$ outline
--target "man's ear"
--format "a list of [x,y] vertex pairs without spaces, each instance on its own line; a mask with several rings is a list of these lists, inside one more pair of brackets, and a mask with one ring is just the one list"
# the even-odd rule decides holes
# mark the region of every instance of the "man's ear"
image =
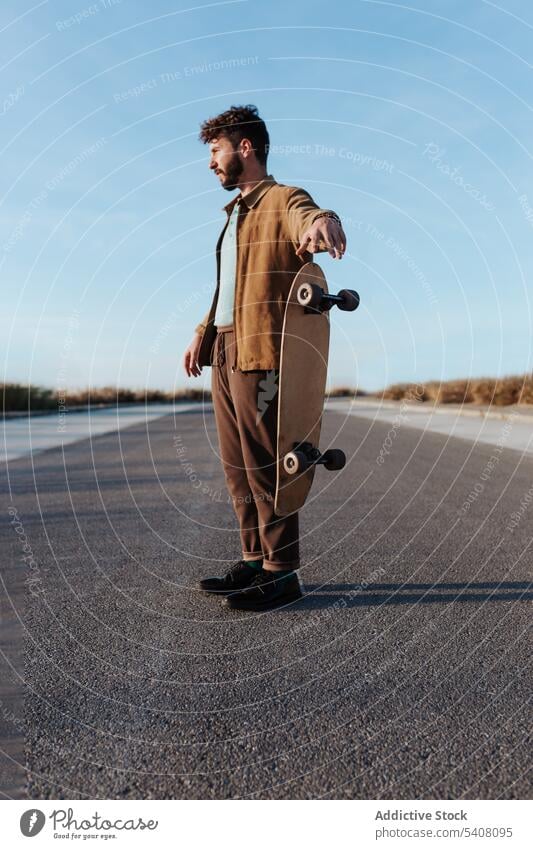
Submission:
[[249,139],[244,138],[240,141],[238,150],[239,149],[242,155],[246,158],[253,152],[253,148],[252,144]]

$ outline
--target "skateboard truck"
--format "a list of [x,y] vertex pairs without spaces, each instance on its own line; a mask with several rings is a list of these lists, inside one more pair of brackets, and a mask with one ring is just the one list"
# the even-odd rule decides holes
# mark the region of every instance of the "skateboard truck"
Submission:
[[333,471],[342,469],[345,465],[346,461],[346,457],[343,451],[339,449],[329,449],[322,453],[309,442],[303,442],[299,443],[294,443],[293,450],[287,453],[283,459],[283,466],[286,473],[292,475],[305,472],[313,465],[324,465],[326,469]]
[[297,291],[297,300],[300,305],[306,307],[308,311],[317,312],[324,312],[328,311],[336,304],[341,311],[355,311],[359,305],[360,299],[358,294],[355,290],[345,289],[341,290],[337,295],[325,292],[319,284],[307,282],[301,284]]

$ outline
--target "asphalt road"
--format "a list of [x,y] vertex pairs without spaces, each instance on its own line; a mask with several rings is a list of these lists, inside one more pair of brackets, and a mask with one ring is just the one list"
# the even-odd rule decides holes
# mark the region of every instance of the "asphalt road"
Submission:
[[[323,441],[346,449],[350,463],[340,474],[318,469],[312,496],[301,515],[304,600],[287,608],[263,614],[225,612],[217,601],[195,591],[197,577],[220,571],[239,557],[238,536],[217,457],[213,416],[194,412],[167,417],[10,463],[1,480],[7,518],[2,527],[3,570],[25,635],[23,676],[25,756],[28,779],[21,791],[33,798],[529,798],[530,658],[527,631],[530,616],[533,459],[505,447],[479,444],[334,412],[326,414]],[[13,688],[1,699],[18,721],[10,720],[15,743],[21,724]],[[26,574],[26,592],[20,592],[21,568]]]

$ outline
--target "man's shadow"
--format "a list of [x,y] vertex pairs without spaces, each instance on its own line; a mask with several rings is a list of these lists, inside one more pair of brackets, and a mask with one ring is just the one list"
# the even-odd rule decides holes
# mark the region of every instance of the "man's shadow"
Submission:
[[533,586],[531,582],[505,582],[452,583],[370,584],[364,588],[358,584],[339,583],[335,584],[312,584],[304,581],[304,596],[298,605],[310,609],[318,609],[329,608],[336,604],[338,608],[351,607],[368,607],[386,605],[404,605],[441,603],[478,603],[486,601],[529,601],[533,599]]

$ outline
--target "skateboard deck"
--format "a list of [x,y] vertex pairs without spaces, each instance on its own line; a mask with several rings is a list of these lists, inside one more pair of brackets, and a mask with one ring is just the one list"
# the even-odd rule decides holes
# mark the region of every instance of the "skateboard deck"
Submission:
[[326,294],[328,289],[323,271],[317,264],[310,262],[303,266],[294,278],[286,305],[282,334],[278,397],[277,454],[277,482],[274,509],[278,516],[286,515],[300,508],[306,499],[312,484],[315,470],[314,463],[303,471],[291,474],[284,468],[284,458],[299,445],[305,442],[318,449],[327,376],[330,330],[329,313],[303,307],[296,296],[302,284],[318,284]]

